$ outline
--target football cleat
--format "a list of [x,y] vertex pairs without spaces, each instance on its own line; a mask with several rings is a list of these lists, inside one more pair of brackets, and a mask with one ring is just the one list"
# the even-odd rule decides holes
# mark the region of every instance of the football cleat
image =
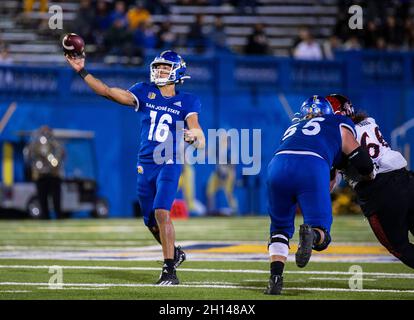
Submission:
[[181,246],[177,246],[175,249],[174,260],[174,267],[177,268],[186,260],[186,256],[185,252],[181,249]]
[[274,275],[269,278],[269,281],[268,286],[264,292],[264,294],[273,295],[281,295],[282,290],[283,286],[283,276],[278,276]]
[[161,273],[160,277],[156,284],[160,286],[178,285],[179,284],[179,280],[176,275],[176,270],[174,269],[171,271],[170,271],[164,266]]
[[312,252],[313,245],[314,239],[314,234],[313,230],[311,226],[306,224],[302,224],[300,227],[299,236],[299,240],[298,249],[295,255],[296,265],[300,268],[301,268],[305,267],[308,263],[310,259]]

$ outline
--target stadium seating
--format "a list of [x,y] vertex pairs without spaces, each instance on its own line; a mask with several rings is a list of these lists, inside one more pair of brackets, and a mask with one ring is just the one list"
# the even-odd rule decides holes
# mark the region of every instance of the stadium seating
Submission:
[[[265,32],[268,37],[271,51],[274,55],[288,56],[297,34],[300,26],[308,26],[313,29],[318,39],[327,37],[336,21],[337,8],[335,0],[324,0],[315,5],[315,1],[305,0],[259,0],[254,13],[242,14],[235,8],[231,6],[185,6],[177,5],[175,0],[168,1],[171,15],[153,15],[152,19],[156,25],[168,20],[172,22],[172,31],[178,35],[184,35],[189,32],[190,25],[195,19],[196,14],[205,14],[205,28],[208,29],[212,24],[216,16],[221,16],[224,25],[227,38],[227,44],[237,52],[241,52],[243,47],[247,43],[247,38],[256,23],[262,23],[265,28]],[[21,14],[21,1],[17,0],[0,1],[0,21],[1,39],[10,44],[9,48],[14,61],[20,63],[32,62],[37,63],[55,63],[64,62],[58,41],[61,33],[71,31],[67,29],[71,21],[75,18],[78,5],[77,1],[57,2],[63,8],[64,28],[61,32],[50,33],[40,27],[42,19],[51,15],[34,11],[29,14],[29,21],[22,19]],[[88,50],[93,51],[94,47],[89,46]]]

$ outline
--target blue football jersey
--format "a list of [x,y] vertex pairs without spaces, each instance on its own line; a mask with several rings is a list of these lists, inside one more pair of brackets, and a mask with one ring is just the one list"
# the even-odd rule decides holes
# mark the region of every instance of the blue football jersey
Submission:
[[356,138],[356,133],[354,124],[350,118],[340,115],[325,115],[306,120],[304,120],[294,124],[287,129],[281,140],[281,143],[276,153],[283,151],[294,151],[315,153],[327,161],[330,167],[340,162],[342,155],[342,139],[340,129],[343,125],[344,126],[351,130]]
[[169,98],[163,97],[160,91],[156,85],[141,82],[134,85],[128,89],[135,97],[137,105],[137,110],[141,115],[141,134],[140,132],[141,141],[138,156],[138,161],[147,163],[156,162],[153,155],[156,147],[163,143],[172,142],[174,147],[173,154],[174,159],[170,159],[175,162],[177,143],[182,141],[177,141],[177,136],[182,137],[182,130],[185,118],[194,113],[200,113],[201,109],[201,105],[200,101],[195,95],[183,92],[177,91],[175,96]]

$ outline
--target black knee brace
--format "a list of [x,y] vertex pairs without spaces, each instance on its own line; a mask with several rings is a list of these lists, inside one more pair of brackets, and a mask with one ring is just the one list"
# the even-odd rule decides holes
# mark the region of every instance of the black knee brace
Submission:
[[[283,243],[287,245],[290,248],[289,244],[289,239],[288,234],[287,234],[284,232],[273,232],[270,237],[268,243],[268,247],[273,243]],[[276,237],[277,235],[281,235],[287,238],[288,240],[286,240],[280,237]]]
[[[322,251],[328,248],[328,247],[331,242],[331,237],[329,233],[326,229],[320,227],[312,228],[314,229],[318,229],[323,231],[324,235],[324,239],[322,243],[313,245],[313,250],[318,251]],[[317,232],[319,231],[314,231]]]

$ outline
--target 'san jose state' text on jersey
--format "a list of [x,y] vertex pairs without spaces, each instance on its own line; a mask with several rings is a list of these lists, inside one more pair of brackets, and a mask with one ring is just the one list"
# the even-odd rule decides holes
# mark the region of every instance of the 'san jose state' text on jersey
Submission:
[[[167,98],[163,96],[156,85],[144,83],[137,83],[127,90],[133,94],[137,104],[136,111],[141,112],[141,142],[138,157],[138,161],[144,163],[151,163],[158,162],[154,158],[154,149],[161,144],[167,142],[167,139],[171,139],[173,147],[172,156],[175,160],[177,149],[177,143],[183,141],[177,141],[177,137],[182,137],[182,131],[184,122],[191,114],[200,113],[201,107],[200,101],[195,95],[183,92],[177,91],[175,96]],[[181,127],[178,122],[182,123]]]

